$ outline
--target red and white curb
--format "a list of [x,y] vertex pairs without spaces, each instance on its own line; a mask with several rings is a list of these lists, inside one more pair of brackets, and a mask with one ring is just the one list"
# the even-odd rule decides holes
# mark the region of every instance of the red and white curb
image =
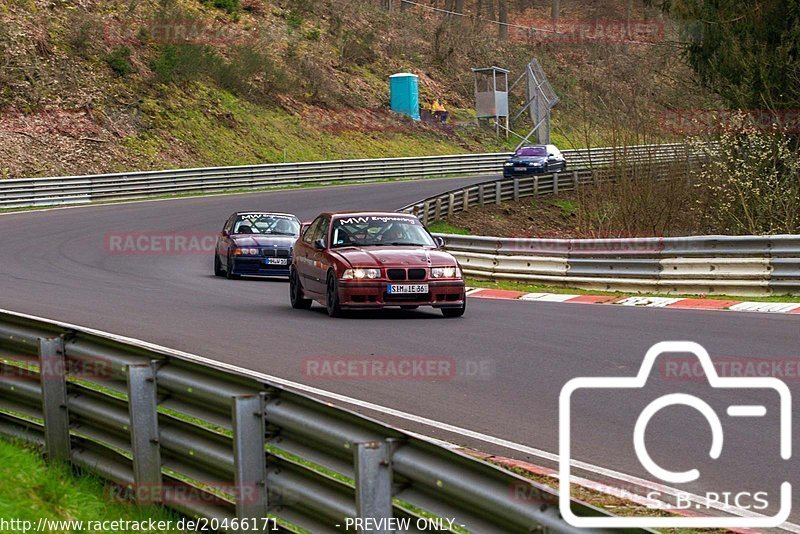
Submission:
[[800,314],[800,303],[759,302],[698,298],[678,298],[635,296],[587,295],[538,293],[526,293],[517,291],[480,288],[468,288],[467,295],[478,298],[508,300],[516,300],[546,302],[592,304],[614,305],[634,307],[736,311],[769,313]]

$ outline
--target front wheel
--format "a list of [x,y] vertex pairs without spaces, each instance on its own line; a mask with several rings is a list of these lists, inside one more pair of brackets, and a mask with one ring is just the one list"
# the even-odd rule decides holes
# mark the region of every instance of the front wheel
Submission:
[[326,306],[327,312],[330,317],[337,317],[341,315],[341,309],[336,278],[332,271],[328,276],[326,295]]
[[310,309],[313,300],[305,298],[301,284],[296,270],[292,269],[290,273],[290,300],[293,309]]
[[214,275],[220,277],[225,275],[225,271],[222,268],[221,262],[218,254],[215,253],[214,260]]
[[227,279],[232,280],[239,279],[239,275],[234,274],[233,271],[233,261],[230,255],[229,254],[228,258],[226,270],[226,275]]
[[455,318],[460,317],[464,315],[466,310],[466,298],[463,303],[460,307],[454,308],[456,307],[442,308],[441,310],[444,317],[449,318]]

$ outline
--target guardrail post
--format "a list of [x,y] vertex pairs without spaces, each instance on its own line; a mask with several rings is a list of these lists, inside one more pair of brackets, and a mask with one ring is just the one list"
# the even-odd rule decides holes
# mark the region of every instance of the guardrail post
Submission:
[[500,203],[501,205],[502,199],[501,182],[496,180],[495,185],[495,204],[499,205]]
[[448,195],[448,199],[447,216],[449,217],[453,215],[454,215],[454,211],[455,195],[454,193],[449,193]]
[[434,221],[437,221],[441,219],[442,203],[442,197],[437,197],[436,200],[435,204]]
[[579,186],[579,178],[578,171],[574,169],[572,173],[573,177],[573,187],[576,192]]
[[519,178],[515,177],[513,179],[513,198],[514,202],[519,200],[519,191],[520,187]]
[[138,504],[153,504],[162,501],[162,485],[160,449],[158,423],[156,374],[155,370],[156,362],[149,364],[132,364],[127,366],[127,386],[131,442],[135,488],[135,499]]
[[[266,480],[266,434],[265,411],[266,398],[264,394],[251,394],[233,397],[232,411],[233,425],[234,481],[236,492],[236,514],[239,519],[261,520],[267,516],[268,508]],[[245,525],[249,522],[244,522],[242,532],[246,531]]]
[[425,226],[427,226],[429,222],[429,219],[430,201],[426,199],[423,205],[423,216],[422,221]]
[[556,195],[559,193],[559,175],[557,174],[552,174],[553,184],[553,194]]
[[39,342],[39,353],[40,379],[42,394],[42,411],[44,420],[45,448],[47,460],[53,462],[69,462],[71,457],[71,450],[68,407],[67,409],[67,394],[65,352],[64,342],[62,338],[41,338]]
[[485,204],[485,197],[484,184],[480,184],[479,186],[478,184],[478,196],[479,206],[483,207]]
[[599,185],[599,180],[596,168],[591,170],[591,175],[592,181],[595,186]]
[[470,207],[469,202],[469,190],[470,189],[466,188],[463,191],[463,211],[468,211]]
[[539,181],[539,177],[534,175],[533,180],[533,190],[534,196],[538,196],[540,194]]
[[[372,442],[356,443],[355,452],[355,458],[356,509],[359,518],[368,518],[372,520],[388,519],[393,517],[392,500],[392,472],[391,459],[392,445],[385,442],[373,441]],[[393,531],[388,528],[368,531],[389,534]]]

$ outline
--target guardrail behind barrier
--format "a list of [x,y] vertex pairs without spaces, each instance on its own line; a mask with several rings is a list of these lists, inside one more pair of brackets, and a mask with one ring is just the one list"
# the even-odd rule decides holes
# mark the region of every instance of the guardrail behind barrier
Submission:
[[[502,173],[502,163],[511,155],[507,153],[471,154],[404,158],[328,161],[208,168],[76,176],[0,180],[0,209],[122,200],[183,194],[199,194],[273,187],[358,181],[408,179]],[[569,167],[579,169],[613,166],[624,162],[629,165],[641,162],[680,161],[687,158],[692,150],[681,144],[667,144],[573,150],[564,151]]]
[[461,263],[465,275],[479,279],[512,280],[605,291],[654,292],[672,294],[715,294],[749,296],[800,294],[800,235],[752,236],[714,236],[618,239],[523,239],[438,234],[445,240],[445,246]]
[[398,211],[416,214],[426,225],[433,222],[476,207],[513,201],[528,197],[547,194],[557,194],[569,191],[574,191],[584,185],[596,185],[602,182],[612,181],[644,171],[654,180],[666,180],[674,177],[678,168],[684,178],[687,174],[685,165],[692,169],[700,160],[700,155],[691,155],[687,162],[677,162],[670,160],[634,164],[617,167],[605,167],[585,169],[575,169],[564,172],[497,179],[454,189],[405,206]]
[[[140,503],[160,503],[186,514],[228,522],[224,530],[253,530],[231,520],[271,517],[285,528],[303,528],[315,533],[347,531],[346,518],[449,518],[467,532],[529,532],[539,529],[555,532],[579,532],[560,518],[555,491],[461,453],[288,389],[275,379],[229,365],[82,328],[0,310],[0,434],[42,445],[49,460],[70,462],[118,484]],[[579,515],[608,514],[575,500],[572,505]]]
[[[480,236],[440,235],[446,242],[446,247],[460,262],[466,275],[477,279],[510,280],[605,291],[636,292],[655,292],[671,294],[715,294],[749,296],[800,294],[800,236],[707,236],[663,238],[589,239],[516,239]],[[527,197],[571,191],[641,172],[655,180],[686,179],[689,171],[703,159],[703,154],[684,148],[685,159],[668,159],[616,166],[567,171],[561,173],[497,179],[451,190],[405,206],[398,211],[416,214],[426,225],[473,208],[517,200]]]

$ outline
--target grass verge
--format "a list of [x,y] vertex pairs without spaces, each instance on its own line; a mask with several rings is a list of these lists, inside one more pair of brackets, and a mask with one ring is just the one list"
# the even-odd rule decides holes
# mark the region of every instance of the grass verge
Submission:
[[464,228],[450,224],[446,222],[442,221],[435,221],[427,226],[430,232],[435,233],[447,234],[456,235],[471,235],[470,231]]
[[800,295],[783,295],[763,297],[749,297],[718,295],[684,295],[653,293],[637,293],[607,292],[557,286],[537,285],[511,281],[492,281],[473,279],[467,279],[467,285],[473,287],[517,291],[528,293],[546,293],[592,295],[606,295],[610,297],[623,297],[632,296],[678,298],[745,301],[752,302],[795,303],[800,303]]
[[[111,499],[101,479],[88,475],[74,475],[68,466],[47,465],[36,449],[0,438],[0,517],[31,521],[35,526],[41,517],[57,521],[147,521],[151,518],[156,521],[171,521],[175,525],[181,517],[161,507],[142,507]],[[48,529],[54,532],[71,532],[72,528]],[[106,530],[103,532],[124,532],[120,530]],[[165,532],[179,532],[176,530],[169,530]],[[147,529],[140,532],[152,532]]]

